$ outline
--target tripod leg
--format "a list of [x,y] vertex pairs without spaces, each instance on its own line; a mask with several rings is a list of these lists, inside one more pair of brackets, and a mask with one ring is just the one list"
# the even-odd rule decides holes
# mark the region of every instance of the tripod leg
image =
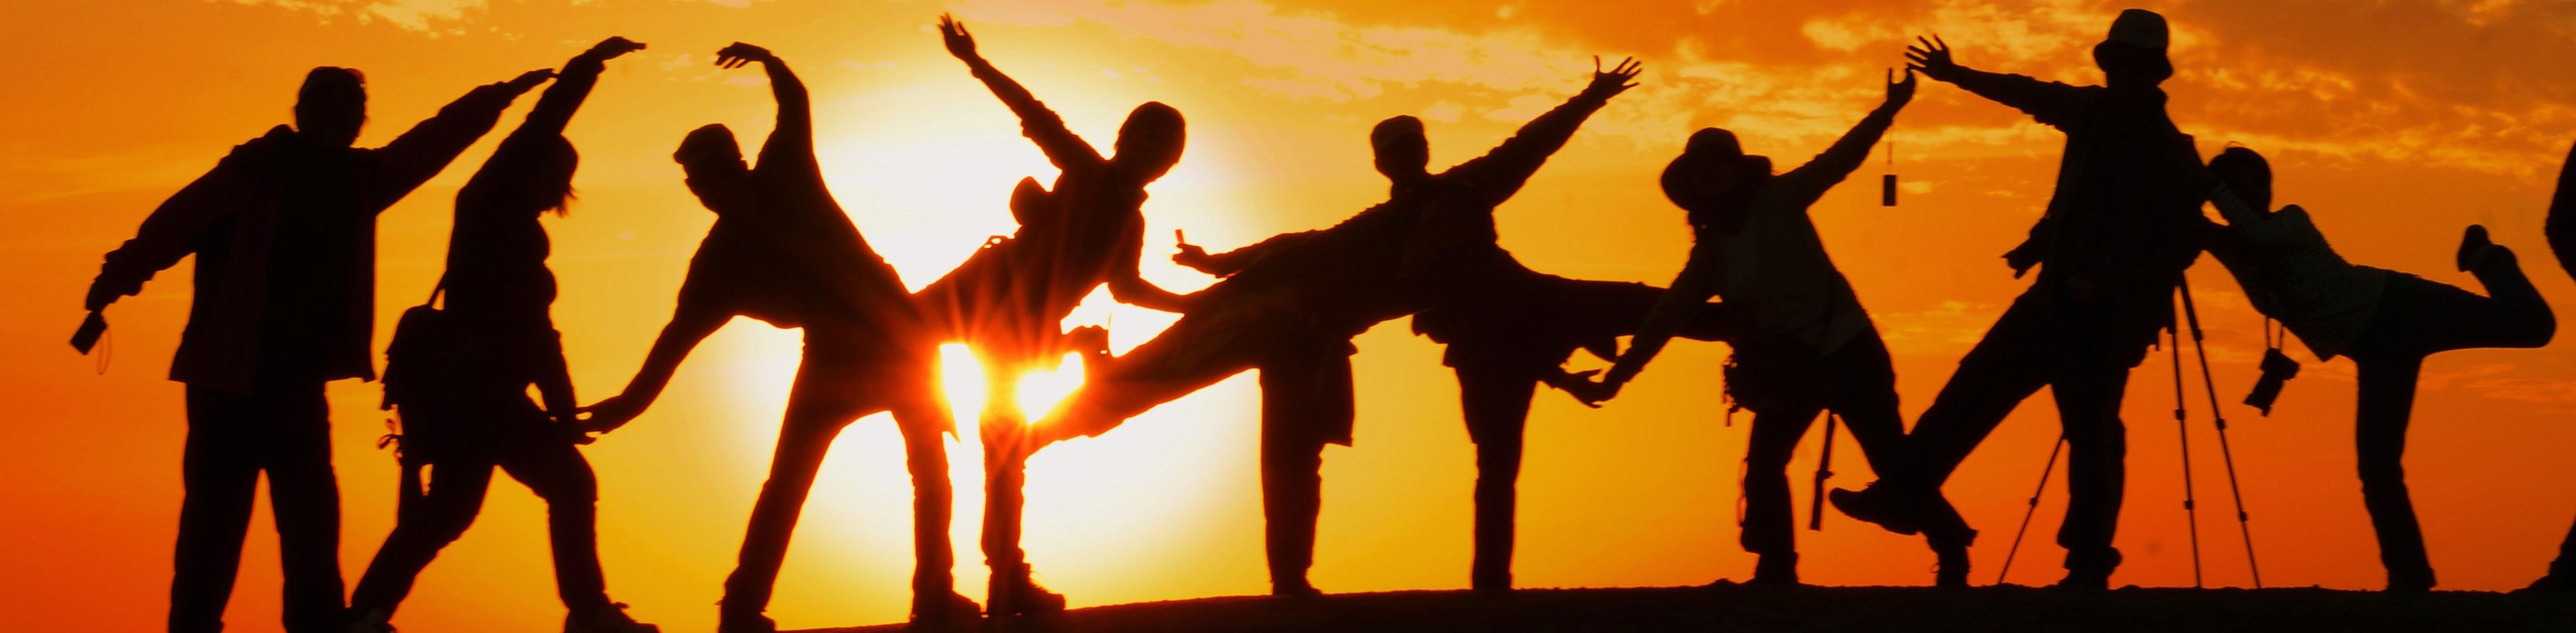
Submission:
[[2175,393],[2174,419],[2177,423],[2185,496],[2183,507],[2186,511],[2188,530],[2191,548],[2195,589],[2204,587],[2201,550],[2197,533],[2196,496],[2194,489],[2189,447],[2184,374],[2180,361],[2179,336],[2178,328],[2168,328],[2168,345],[2172,362]]
[[2250,516],[2245,510],[2238,476],[2233,466],[2232,451],[2227,435],[2227,426],[2223,416],[2208,364],[2203,338],[2187,279],[2179,283],[2183,302],[2183,307],[2190,326],[2196,353],[2213,412],[2213,420],[2222,449],[2222,458],[2228,477],[2230,489],[2247,555],[2253,588],[2262,588],[2259,569],[2250,532]]
[[1997,585],[2004,584],[2025,534],[2060,455],[2067,444],[2062,435],[2053,447],[2033,494],[2028,501],[2028,508],[2008,552],[2007,558],[1999,571]]

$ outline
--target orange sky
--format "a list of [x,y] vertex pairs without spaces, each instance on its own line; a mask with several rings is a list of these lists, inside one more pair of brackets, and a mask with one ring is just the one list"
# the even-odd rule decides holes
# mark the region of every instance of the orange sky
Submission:
[[[1503,244],[1536,269],[1569,276],[1664,283],[1679,266],[1689,238],[1653,178],[1693,128],[1724,125],[1787,165],[1812,155],[1874,105],[1906,35],[1940,31],[1968,66],[2088,83],[2098,78],[2083,53],[2126,3],[2161,9],[2174,23],[2173,117],[2210,153],[2234,140],[2267,153],[2278,173],[2277,200],[2305,205],[2347,259],[2476,287],[2448,264],[2462,226],[2485,222],[2555,301],[2576,296],[2538,237],[2551,175],[2576,128],[2576,7],[2528,0],[2165,2],[2143,0],[1473,3],[1259,0],[1185,3],[343,0],[156,2],[21,0],[0,7],[0,219],[0,358],[10,441],[0,444],[1,607],[32,629],[148,630],[161,621],[180,485],[181,386],[162,379],[188,304],[184,264],[113,309],[115,364],[103,377],[62,346],[99,256],[229,146],[284,120],[303,70],[328,63],[368,72],[373,122],[361,144],[379,144],[470,86],[557,64],[603,36],[624,34],[653,48],[615,61],[568,134],[585,155],[572,215],[549,220],[563,292],[555,310],[585,401],[615,392],[640,360],[711,217],[688,197],[668,153],[688,128],[722,121],[757,139],[773,107],[756,71],[713,69],[709,53],[734,39],[771,47],[813,87],[824,169],[859,226],[916,287],[1010,225],[1002,205],[1012,180],[1049,171],[1002,107],[941,50],[929,24],[944,9],[973,24],[986,54],[1104,147],[1127,108],[1150,99],[1178,106],[1193,128],[1182,166],[1150,190],[1147,278],[1184,290],[1207,280],[1161,259],[1171,228],[1215,249],[1330,223],[1384,197],[1364,142],[1368,124],[1395,113],[1425,118],[1439,165],[1472,157],[1581,86],[1592,54],[1645,59],[1644,85],[1615,100],[1499,214]],[[1744,576],[1753,560],[1734,545],[1735,476],[1747,430],[1722,425],[1718,345],[1679,344],[1618,401],[1597,412],[1543,391],[1531,421],[1517,570],[1522,586],[1675,585]],[[1827,243],[1890,339],[1908,415],[1919,413],[1959,357],[2022,286],[1997,260],[2044,205],[2062,137],[2004,108],[1931,83],[1894,129],[1905,205],[1876,206],[1880,157],[1813,210]],[[1240,376],[1107,435],[1054,448],[1033,463],[1028,547],[1044,581],[1082,605],[1263,592],[1252,380]],[[600,530],[612,595],[666,627],[706,628],[764,468],[795,356],[796,334],[744,321],[702,346],[652,413],[585,450],[601,477]],[[2428,364],[2409,456],[2411,486],[2445,588],[2506,590],[2539,575],[2576,510],[2576,362],[2553,348],[2454,352]],[[1466,586],[1472,457],[1438,348],[1397,321],[1359,337],[1359,443],[1327,451],[1326,504],[1314,581],[1330,592]],[[2352,365],[2309,363],[2270,419],[2231,403],[2253,379],[2260,323],[2222,270],[2193,269],[2267,584],[2376,589],[2382,581],[2351,466]],[[897,620],[904,614],[909,499],[892,427],[876,417],[843,435],[801,527],[771,613],[790,628]],[[501,482],[476,527],[427,571],[398,623],[424,630],[529,630],[560,619],[544,554],[541,502]],[[2127,409],[2132,467],[2118,584],[2190,584],[2169,376],[2160,354],[2136,372]],[[2056,428],[2046,398],[2034,398],[1965,465],[1948,490],[1986,536],[1975,550],[1978,583],[1991,581]],[[346,576],[353,580],[391,525],[395,465],[381,450],[374,384],[333,384]],[[435,279],[454,193],[497,134],[383,217],[378,328]],[[1826,584],[1928,584],[1931,558],[1919,543],[1834,516],[1823,533],[1801,532],[1805,579]],[[2209,582],[2247,582],[2203,401],[2191,410]],[[238,630],[267,630],[276,619],[275,546],[262,508],[229,619]],[[1170,316],[1093,304],[1071,320],[1110,325],[1121,348],[1149,338]],[[960,584],[980,595],[975,496],[960,495]],[[2016,581],[2050,581],[2061,553],[2041,535],[2025,546]],[[952,445],[963,491],[977,489],[972,443]],[[2032,534],[2051,533],[2063,501],[2055,483]],[[1815,439],[1792,466],[1802,513]],[[1871,478],[1847,444],[1839,482]]]

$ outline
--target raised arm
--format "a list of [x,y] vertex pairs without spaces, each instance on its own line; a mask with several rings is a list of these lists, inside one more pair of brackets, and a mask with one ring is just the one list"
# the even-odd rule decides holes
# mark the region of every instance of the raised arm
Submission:
[[694,308],[684,300],[680,308],[658,336],[643,365],[621,393],[578,410],[590,417],[581,422],[583,432],[603,433],[616,429],[638,416],[654,402],[665,388],[680,364],[696,346],[730,320],[730,314]]
[[1596,72],[1588,85],[1570,100],[1532,120],[1511,137],[1486,154],[1451,168],[1443,175],[1472,187],[1494,202],[1506,199],[1518,190],[1552,154],[1562,148],[1590,115],[1605,105],[1609,99],[1635,86],[1633,80],[1641,70],[1641,65],[1632,59],[1624,60],[1610,71],[1600,72],[1596,56]]
[[85,309],[97,311],[121,297],[138,294],[143,284],[197,250],[197,243],[208,227],[231,214],[255,192],[254,146],[283,141],[291,132],[281,125],[262,138],[238,147],[209,171],[166,200],[145,219],[134,237],[106,255],[100,271],[84,299]]
[[1695,246],[1684,268],[1650,310],[1633,337],[1629,349],[1618,358],[1597,384],[1589,386],[1578,384],[1556,386],[1588,404],[1593,404],[1613,397],[1650,362],[1670,340],[1699,319],[1708,299],[1715,295],[1719,274],[1715,263],[1721,259],[1704,244]]
[[759,152],[755,169],[766,170],[788,168],[819,174],[819,166],[814,149],[810,94],[805,86],[783,61],[764,48],[739,42],[735,42],[717,52],[716,66],[731,69],[755,63],[761,64],[770,83],[777,108],[776,124]]
[[1024,134],[1039,146],[1053,165],[1062,169],[1097,165],[1106,162],[1093,147],[1067,128],[1059,115],[1049,109],[1021,85],[1002,73],[977,53],[972,36],[962,24],[943,13],[939,26],[947,50],[967,65],[972,75],[983,82],[1021,120]]
[[381,211],[439,172],[495,125],[499,116],[517,97],[554,76],[553,69],[541,69],[526,72],[509,81],[481,86],[442,108],[437,115],[416,125],[374,153],[378,161],[378,180],[369,190],[371,209]]
[[2078,87],[2056,82],[2044,82],[2028,76],[1985,72],[1964,67],[1954,61],[1950,47],[1934,34],[1929,40],[1918,36],[1916,45],[1908,46],[1909,68],[1937,80],[1950,83],[1986,99],[2021,110],[2043,124],[2062,127],[2075,119],[2086,101],[2086,94],[2099,87]]
[[569,60],[560,71],[519,128],[510,137],[549,137],[562,134],[571,118],[595,86],[607,60],[645,48],[644,44],[633,42],[622,37],[611,37]]
[[1885,101],[1825,151],[1804,165],[1782,174],[1774,182],[1790,188],[1804,201],[1812,202],[1845,179],[1865,162],[1872,147],[1877,144],[1892,124],[1893,117],[1910,102],[1917,85],[1913,70],[1909,68],[1903,81],[1894,81],[1891,70]]

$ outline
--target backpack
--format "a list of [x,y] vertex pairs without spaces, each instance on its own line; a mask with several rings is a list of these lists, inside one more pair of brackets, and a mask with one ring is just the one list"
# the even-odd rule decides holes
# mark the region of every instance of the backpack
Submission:
[[443,277],[426,302],[406,310],[399,319],[386,352],[386,367],[380,380],[385,392],[379,409],[395,412],[387,421],[389,433],[379,439],[378,448],[392,446],[396,457],[406,463],[418,463],[453,445],[464,428],[464,417],[470,409],[459,396],[467,392],[462,381],[470,378],[478,365],[473,362],[473,346],[465,344],[461,324],[437,305],[446,283]]

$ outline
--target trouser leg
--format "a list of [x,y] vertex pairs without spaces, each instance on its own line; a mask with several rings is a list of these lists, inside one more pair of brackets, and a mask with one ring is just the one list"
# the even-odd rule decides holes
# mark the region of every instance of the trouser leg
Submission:
[[1515,539],[1516,505],[1516,483],[1522,459],[1527,415],[1538,382],[1527,372],[1495,368],[1460,367],[1457,372],[1464,416],[1476,449],[1477,477],[1474,490],[1473,561],[1471,567],[1471,587],[1482,590],[1509,589],[1512,585],[1512,561]]
[[1922,486],[1937,490],[1974,449],[2023,401],[2048,383],[2049,317],[2040,304],[2047,300],[2035,289],[2024,294],[1959,362],[1959,369],[1944,386],[1908,435],[1916,472],[1913,477],[1881,473],[1881,481]]
[[2517,264],[2515,254],[2499,245],[2471,270],[2490,294],[2483,297],[2456,287],[2407,276],[2392,276],[2388,283],[2399,287],[2387,295],[2418,304],[2407,308],[2397,324],[2386,324],[2404,332],[2372,332],[2373,336],[2403,339],[2414,353],[2425,355],[2450,350],[2477,348],[2531,348],[2547,344],[2554,337],[2555,315]]
[[2417,584],[2430,587],[2434,579],[2420,529],[2404,479],[2403,454],[2421,361],[2419,357],[2402,356],[2394,358],[2372,357],[2358,359],[2356,434],[2356,451],[2364,501],[2380,546],[2380,556],[2393,588]]
[[1755,412],[1741,484],[1744,508],[1740,526],[1740,543],[1745,551],[1765,556],[1795,555],[1794,518],[1787,468],[1797,444],[1818,416],[1820,409],[1813,407],[1798,407],[1774,412]]
[[278,535],[284,585],[283,610],[286,629],[292,633],[337,630],[345,617],[344,586],[339,563],[340,510],[335,471],[332,466],[328,410],[321,383],[281,391],[271,403],[276,434],[270,441],[265,467],[269,477],[273,517]]
[[175,633],[217,632],[223,628],[222,616],[237,575],[239,559],[253,507],[259,472],[252,431],[259,415],[248,397],[191,386],[187,388],[188,432],[182,466],[184,491],[176,546],[167,627]]
[[1320,509],[1320,469],[1323,444],[1300,434],[1265,427],[1261,447],[1261,462],[1265,517],[1265,547],[1271,582],[1276,587],[1308,587],[1307,573],[1312,564]]
[[2066,565],[2069,570],[2106,573],[2120,561],[2113,543],[2125,487],[2125,428],[2118,414],[2129,371],[2113,362],[2068,368],[2051,383],[2069,453],[2067,467],[2069,506],[2056,540],[2068,550]]
[[1827,408],[1840,417],[1841,423],[1861,450],[1872,471],[1881,475],[1913,471],[1913,448],[1908,444],[1900,410],[1891,357],[1874,329],[1848,343],[1827,359]]
[[943,596],[953,591],[953,551],[948,534],[953,508],[953,493],[948,471],[948,459],[942,433],[950,424],[948,411],[934,400],[923,399],[896,409],[893,415],[905,443],[907,468],[915,491],[914,532],[916,564],[913,583],[916,594]]
[[849,421],[836,403],[817,402],[828,399],[808,392],[808,377],[800,375],[797,387],[792,388],[786,416],[769,475],[755,502],[736,568],[725,582],[724,611],[747,614],[759,613],[766,608],[797,520],[832,441]]
[[995,367],[987,376],[988,395],[979,425],[982,440],[986,486],[985,512],[981,542],[987,565],[998,573],[1025,565],[1025,553],[1020,544],[1028,439],[1028,422],[1016,402],[1016,372]]
[[351,598],[351,608],[360,613],[381,610],[391,614],[407,596],[419,574],[445,546],[459,538],[473,522],[488,491],[493,464],[486,458],[459,458],[404,466],[398,500],[396,525],[362,575]]
[[499,466],[547,502],[549,537],[559,596],[571,614],[586,618],[608,605],[596,536],[598,488],[595,473],[577,447],[567,440],[548,437],[529,439],[530,444]]

